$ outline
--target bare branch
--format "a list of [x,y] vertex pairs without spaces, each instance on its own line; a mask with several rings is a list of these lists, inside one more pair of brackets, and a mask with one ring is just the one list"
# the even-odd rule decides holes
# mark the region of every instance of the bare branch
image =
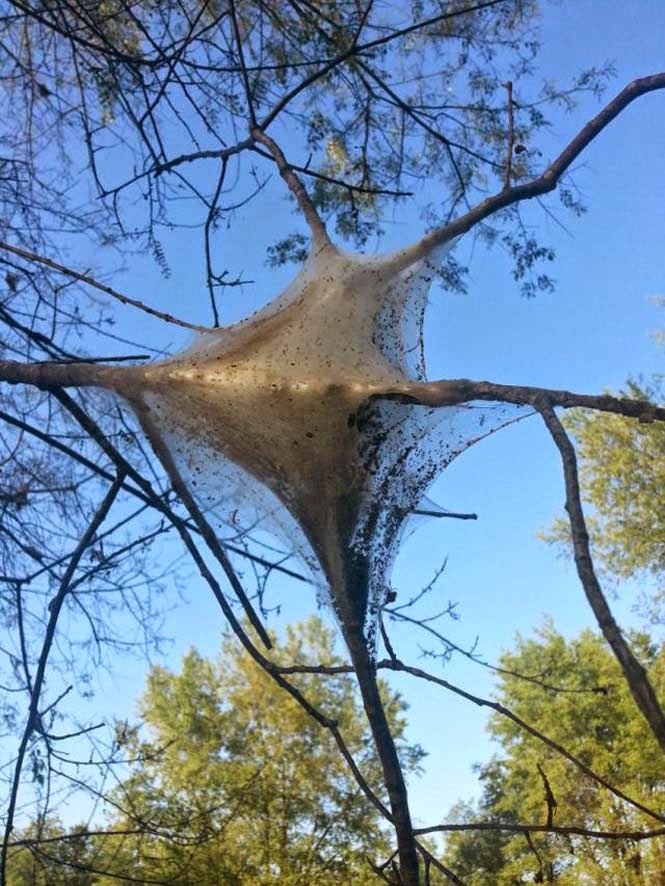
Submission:
[[504,179],[504,190],[510,189],[512,174],[512,158],[514,143],[514,123],[513,100],[512,96],[513,88],[513,82],[509,80],[504,84],[507,92],[508,135],[507,140],[506,157]]
[[314,248],[316,250],[333,247],[323,222],[305,187],[291,165],[287,161],[281,149],[275,141],[258,126],[254,125],[251,129],[252,138],[266,147],[272,156],[281,176],[294,196],[310,229]]
[[[355,184],[349,181],[332,176],[302,165],[291,163],[291,168],[296,172],[323,182],[337,186],[349,192],[373,196],[387,196],[397,198],[413,197],[415,192],[400,190],[368,186]],[[252,150],[260,156],[265,158],[272,159],[272,154],[255,145]]]
[[234,0],[229,0],[229,11],[233,27],[234,36],[238,53],[239,63],[247,103],[250,126],[250,131],[256,126],[256,117],[254,109],[254,103],[243,51],[242,41],[239,30]]
[[611,648],[620,666],[636,704],[649,725],[662,750],[665,751],[665,716],[644,667],[636,658],[625,639],[613,615],[597,579],[590,551],[588,534],[581,501],[575,450],[566,432],[549,402],[544,397],[537,407],[560,453],[564,473],[566,493],[566,507],[570,522],[575,560],[577,571],[587,599],[605,639]]
[[622,800],[654,819],[665,822],[665,815],[652,810],[622,791],[589,767],[565,748],[532,726],[501,704],[472,694],[445,680],[416,667],[407,665],[399,660],[389,660],[381,660],[378,666],[385,669],[404,672],[418,678],[438,685],[459,696],[464,698],[481,707],[487,707],[506,717],[530,734],[542,742],[579,768],[583,773]]
[[30,262],[41,264],[78,281],[83,282],[126,305],[134,307],[150,315],[166,322],[197,331],[205,331],[206,327],[199,326],[176,318],[172,315],[147,306],[142,302],[125,295],[110,287],[96,280],[87,274],[79,272],[58,263],[51,259],[21,248],[0,241],[0,248],[16,255]]
[[120,368],[82,361],[73,363],[52,362],[24,363],[7,360],[0,360],[0,380],[10,384],[23,384],[32,385],[43,390],[55,387],[100,387],[113,389],[124,371]]
[[72,556],[62,578],[58,591],[49,605],[50,614],[35,675],[30,694],[30,703],[28,716],[16,759],[2,846],[0,853],[0,886],[6,886],[6,865],[8,848],[13,826],[23,764],[29,741],[34,731],[42,731],[39,704],[49,655],[54,638],[60,612],[70,587],[70,583],[84,553],[94,538],[99,527],[106,517],[122,485],[123,473],[119,473],[104,498]]
[[446,876],[449,881],[460,886],[465,886],[464,882],[457,877],[450,869],[445,866],[437,859],[419,842],[416,843],[419,851],[422,855],[428,865],[433,865],[438,870]]
[[533,407],[544,397],[554,406],[568,408],[584,408],[612,413],[635,419],[641,422],[665,421],[665,408],[644,400],[616,397],[608,394],[596,395],[581,394],[568,391],[528,386],[508,385],[485,381],[475,381],[467,379],[453,379],[420,383],[414,382],[394,386],[381,393],[369,395],[379,397],[395,392],[410,396],[424,405],[434,407],[458,405],[476,400],[502,402]]
[[611,840],[632,840],[637,841],[653,839],[665,835],[665,828],[659,828],[645,831],[643,830],[605,831],[589,829],[578,826],[559,826],[544,824],[519,824],[496,822],[471,822],[463,823],[445,824],[416,829],[416,834],[421,835],[432,833],[458,832],[471,830],[484,831],[493,831],[523,833],[527,832],[538,833],[550,833],[565,836],[581,836],[594,839]]

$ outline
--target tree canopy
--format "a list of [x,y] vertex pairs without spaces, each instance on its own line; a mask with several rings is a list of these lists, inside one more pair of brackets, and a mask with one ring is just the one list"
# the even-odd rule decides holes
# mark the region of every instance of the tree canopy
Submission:
[[[205,2],[129,4],[115,1],[102,3],[52,4],[44,9],[7,1],[0,18],[7,60],[3,71],[5,168],[0,184],[2,238],[29,248],[61,249],[58,231],[66,232],[70,244],[91,236],[99,246],[129,254],[137,248],[149,250],[166,274],[169,266],[168,231],[172,225],[200,226],[205,242],[204,259],[213,319],[218,323],[217,297],[241,278],[239,268],[218,266],[216,245],[239,207],[262,192],[275,160],[270,140],[288,138],[287,163],[309,182],[313,201],[338,237],[360,246],[379,230],[389,206],[417,200],[429,225],[450,219],[504,180],[508,114],[515,151],[508,177],[517,184],[534,176],[543,159],[529,145],[548,124],[548,106],[572,107],[583,93],[600,94],[612,72],[611,66],[590,67],[565,87],[532,78],[539,47],[537,4],[532,0],[462,0],[453,4],[419,0],[403,6],[391,3],[219,3]],[[507,209],[507,228],[484,226],[486,238],[503,236],[530,293],[551,284],[544,270],[530,276],[534,265],[551,257],[551,248],[537,242],[513,209]],[[304,259],[307,235],[295,219],[293,229],[270,247],[273,262]],[[447,286],[462,286],[464,270],[451,256],[446,271]],[[560,197],[566,207],[579,211],[579,200],[570,184],[563,184]],[[30,296],[22,284],[16,295]],[[248,116],[251,132],[242,131]]]
[[[483,822],[489,830],[465,830],[448,836],[449,864],[469,886],[488,883],[509,884],[530,879],[540,882],[605,884],[609,883],[644,884],[660,882],[665,874],[665,855],[662,838],[651,841],[630,840],[629,835],[643,830],[663,833],[662,826],[625,797],[651,808],[661,808],[665,789],[660,754],[631,701],[616,664],[600,637],[588,630],[568,641],[548,622],[533,639],[518,638],[515,650],[502,655],[497,702],[573,755],[624,795],[618,795],[579,771],[571,762],[499,713],[492,714],[489,730],[500,746],[499,754],[479,769],[483,791],[477,806],[465,804],[451,811],[451,821]],[[665,652],[642,633],[632,638],[661,698],[665,697]],[[620,835],[603,841],[602,833]]]
[[[42,838],[60,833],[63,839],[50,845],[20,848],[11,861],[10,884],[61,882],[56,877],[77,876],[70,862],[80,863],[86,883],[111,883],[116,875],[126,875],[140,882],[252,884],[325,884],[381,882],[370,866],[390,854],[390,841],[380,814],[361,790],[331,735],[326,735],[294,699],[283,703],[280,689],[240,648],[236,638],[226,635],[216,661],[207,660],[194,650],[187,653],[177,674],[157,665],[152,669],[140,704],[141,728],[120,722],[116,727],[117,743],[133,763],[129,775],[113,790],[106,832],[89,839],[82,852],[75,831],[65,832],[53,822],[44,823]],[[381,771],[351,678],[347,673],[331,676],[302,672],[297,684],[320,710],[338,719],[348,746],[372,791],[380,790]],[[314,617],[307,624],[289,626],[284,642],[278,645],[275,658],[287,665],[340,667],[344,661],[335,652],[334,634]],[[384,684],[382,689],[392,730],[406,771],[416,773],[424,752],[404,741],[406,702]],[[20,837],[26,839],[36,831],[34,826]]]

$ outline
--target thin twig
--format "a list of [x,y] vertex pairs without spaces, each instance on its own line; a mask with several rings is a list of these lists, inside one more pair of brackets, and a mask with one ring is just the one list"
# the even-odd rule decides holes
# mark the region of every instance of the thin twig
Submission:
[[[353,183],[321,172],[313,169],[305,165],[299,165],[291,162],[291,168],[296,172],[307,176],[339,187],[344,189],[348,192],[374,196],[387,196],[397,198],[413,197],[415,192],[394,189],[373,187],[370,185],[358,185]],[[254,153],[264,158],[273,159],[271,154],[267,151],[255,145],[252,149]]]
[[544,871],[542,859],[534,843],[530,832],[525,830],[524,835],[529,849],[535,857],[538,864],[538,870],[533,878],[533,882],[538,883],[542,883],[544,878],[543,869]]
[[508,135],[507,142],[504,183],[504,190],[510,190],[512,174],[512,159],[514,143],[514,114],[512,94],[513,86],[512,81],[508,80],[504,85],[507,92]]
[[126,305],[134,307],[152,316],[169,323],[195,331],[206,331],[207,328],[181,320],[172,315],[147,306],[142,302],[125,295],[93,278],[87,274],[79,272],[60,264],[49,258],[13,245],[0,241],[0,248],[18,256],[29,262],[40,264],[50,268],[73,279],[84,283],[100,291]]
[[207,276],[207,281],[214,323],[215,328],[219,326],[219,315],[214,291],[212,258],[211,249],[211,230],[217,210],[217,205],[224,181],[227,167],[227,160],[223,159],[221,163],[221,167],[216,187],[209,209],[204,228],[204,241]]
[[71,580],[85,551],[94,538],[99,527],[106,517],[117,495],[122,487],[123,473],[119,472],[75,550],[63,575],[58,591],[49,604],[49,617],[31,692],[28,716],[17,755],[6,818],[2,848],[0,854],[0,886],[6,886],[6,867],[8,846],[14,823],[14,818],[23,764],[29,741],[34,731],[42,732],[39,704],[42,687],[44,682],[48,658],[54,638],[59,615],[68,592]]
[[508,676],[538,686],[546,691],[564,694],[607,694],[608,690],[606,686],[598,685],[586,688],[582,687],[567,687],[546,682],[542,675],[525,674],[514,670],[495,665],[479,657],[475,652],[477,639],[469,650],[457,644],[427,623],[430,619],[419,619],[400,611],[401,607],[385,607],[382,611],[387,613],[391,619],[403,621],[413,625],[428,633],[445,646],[443,654],[429,653],[432,657],[442,657],[447,658],[453,652],[462,655],[470,661],[497,674]]

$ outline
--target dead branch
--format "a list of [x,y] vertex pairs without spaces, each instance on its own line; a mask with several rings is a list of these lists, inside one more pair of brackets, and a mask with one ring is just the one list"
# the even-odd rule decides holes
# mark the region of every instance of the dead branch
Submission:
[[30,702],[28,716],[19,747],[15,764],[2,844],[0,852],[0,886],[6,886],[6,865],[9,842],[13,827],[23,764],[30,739],[34,732],[42,732],[39,704],[46,673],[46,668],[60,613],[70,587],[70,583],[84,553],[95,537],[98,529],[105,519],[121,488],[125,472],[119,472],[108,491],[74,552],[64,573],[58,590],[49,606],[50,614],[43,641],[36,672],[30,690]]
[[177,318],[172,315],[150,307],[140,301],[125,295],[110,287],[96,280],[88,274],[79,272],[60,264],[49,258],[13,245],[0,241],[0,248],[33,263],[41,264],[75,280],[85,283],[126,305],[131,306],[163,321],[195,331],[205,331],[206,328]]
[[537,406],[560,454],[564,473],[566,493],[566,507],[570,522],[574,555],[577,571],[587,599],[605,639],[616,657],[636,704],[646,720],[661,749],[665,752],[665,716],[644,668],[634,655],[615,620],[597,579],[590,551],[589,540],[580,494],[575,450],[566,432],[548,400],[544,398]]

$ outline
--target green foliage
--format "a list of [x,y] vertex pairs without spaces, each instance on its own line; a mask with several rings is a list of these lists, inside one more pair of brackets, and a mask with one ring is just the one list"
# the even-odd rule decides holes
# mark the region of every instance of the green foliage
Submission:
[[[260,670],[232,638],[225,637],[219,659],[210,662],[191,650],[184,658],[178,675],[159,666],[152,669],[140,707],[148,735],[127,728],[118,731],[128,755],[138,764],[113,794],[114,812],[107,826],[110,833],[93,840],[96,870],[130,874],[141,881],[167,881],[172,884],[216,883],[232,886],[271,884],[336,886],[341,883],[368,884],[378,882],[366,859],[383,861],[393,849],[377,812],[359,788],[332,736]],[[312,703],[338,722],[350,750],[371,787],[381,796],[382,774],[351,676],[300,674],[292,678]],[[343,662],[334,652],[333,633],[316,618],[290,629],[277,655],[286,663],[339,665]],[[388,713],[406,771],[416,770],[424,752],[403,742],[405,702],[383,687]],[[93,880],[97,885],[114,882],[110,875]],[[14,875],[13,886],[33,881]],[[23,866],[30,853],[20,852]]]
[[269,267],[278,267],[290,262],[299,263],[304,262],[308,254],[308,239],[302,234],[296,233],[292,233],[274,244],[268,247],[268,251],[267,263]]
[[[665,487],[665,427],[661,422],[643,423],[603,413],[575,412],[567,424],[577,440],[582,467],[581,476],[586,499],[592,504],[596,517],[596,548],[607,568],[621,577],[628,577],[644,569],[660,575],[665,569],[665,499],[657,493]],[[664,392],[660,380],[656,380],[648,387],[629,382],[624,395],[662,403]]]
[[[616,787],[655,810],[661,810],[665,801],[662,755],[630,695],[614,659],[601,638],[588,630],[568,642],[547,623],[534,640],[518,639],[516,651],[502,656],[501,666],[515,674],[530,675],[531,681],[508,675],[502,676],[497,699],[522,719],[567,749]],[[658,824],[582,774],[575,766],[502,715],[493,714],[489,729],[501,746],[501,754],[479,769],[484,792],[477,807],[459,806],[452,811],[450,821],[492,821],[496,823],[545,824],[548,817],[545,778],[554,797],[553,825],[608,831],[649,830]],[[532,833],[533,850],[522,833],[466,831],[449,836],[447,864],[470,886],[492,883],[501,886],[522,882],[554,882],[563,886],[618,883],[634,886],[665,881],[665,849],[661,839],[638,842]],[[643,633],[630,638],[658,694],[665,695],[665,651],[656,649]]]
[[84,826],[74,828],[67,833],[57,820],[51,818],[34,822],[20,833],[20,838],[26,844],[10,852],[7,878],[8,886],[94,886],[100,882],[95,873],[100,852],[95,849],[92,838],[88,835]]

